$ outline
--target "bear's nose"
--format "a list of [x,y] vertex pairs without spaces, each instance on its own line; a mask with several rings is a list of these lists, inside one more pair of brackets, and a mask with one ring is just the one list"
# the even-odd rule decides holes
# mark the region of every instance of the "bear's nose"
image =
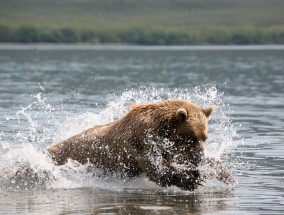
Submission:
[[207,140],[208,136],[207,134],[203,133],[201,136],[201,141],[204,142]]

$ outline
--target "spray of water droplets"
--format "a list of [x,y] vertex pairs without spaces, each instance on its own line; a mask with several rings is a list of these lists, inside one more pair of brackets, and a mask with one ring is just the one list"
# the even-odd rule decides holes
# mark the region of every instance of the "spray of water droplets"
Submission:
[[135,104],[156,102],[167,99],[176,98],[185,99],[193,102],[203,107],[215,106],[217,111],[209,123],[209,137],[205,149],[208,156],[220,159],[232,166],[234,161],[229,155],[236,145],[234,141],[237,137],[236,130],[230,119],[230,110],[228,105],[224,103],[222,93],[219,93],[215,86],[208,86],[204,88],[198,87],[187,89],[177,89],[144,87],[125,90],[121,95],[108,95],[105,108],[97,108],[92,112],[69,113],[64,110],[64,105],[53,105],[49,103],[45,94],[41,92],[32,97],[33,101],[29,105],[22,107],[13,115],[6,115],[6,120],[10,126],[15,127],[9,132],[0,132],[0,190],[10,189],[59,188],[96,187],[108,187],[116,189],[123,187],[153,187],[154,185],[145,179],[141,178],[134,181],[128,181],[110,178],[108,179],[97,177],[100,174],[90,164],[83,165],[71,160],[66,164],[62,166],[56,166],[45,152],[46,148],[56,143],[81,132],[91,127],[112,121],[122,116],[129,110],[131,105]]

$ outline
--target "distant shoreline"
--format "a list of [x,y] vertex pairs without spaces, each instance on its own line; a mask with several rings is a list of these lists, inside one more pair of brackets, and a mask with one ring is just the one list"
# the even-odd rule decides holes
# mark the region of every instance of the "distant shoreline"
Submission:
[[257,28],[253,27],[247,28],[227,28],[217,27],[197,30],[187,29],[173,29],[167,28],[163,29],[159,28],[138,28],[130,27],[126,29],[110,29],[106,30],[100,29],[77,29],[72,27],[66,28],[53,28],[29,26],[22,26],[15,28],[9,26],[0,25],[0,43],[18,43],[22,44],[39,43],[56,43],[60,44],[64,43],[71,44],[122,44],[145,45],[171,45],[175,46],[200,45],[262,45],[267,44],[284,45],[284,27],[264,28]]
[[141,1],[121,0],[94,1],[86,0],[63,0],[59,1],[51,0],[28,0],[22,1],[17,0],[13,1],[0,1],[0,43],[66,43],[78,44],[85,43],[97,45],[106,44],[162,45],[214,45],[263,45],[267,44],[284,45],[284,1],[278,0],[263,1],[253,0],[248,1],[208,0],[201,1],[185,0],[174,1],[170,0],[145,0]]
[[213,50],[211,51],[242,50],[284,50],[284,45],[224,45],[142,45],[120,44],[78,44],[56,43],[30,43],[26,44],[14,43],[0,43],[0,50],[60,50],[109,50],[113,51],[118,50],[118,51],[122,50],[131,51],[192,51],[208,51]]

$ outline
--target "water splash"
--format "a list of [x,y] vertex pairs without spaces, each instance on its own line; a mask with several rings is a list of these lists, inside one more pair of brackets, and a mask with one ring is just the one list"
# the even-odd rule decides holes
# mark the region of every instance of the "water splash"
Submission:
[[204,88],[198,87],[191,89],[173,89],[165,88],[143,87],[136,89],[131,89],[127,90],[120,95],[109,95],[107,101],[106,107],[96,112],[83,112],[72,114],[65,111],[63,105],[56,106],[49,103],[43,91],[31,97],[35,100],[25,107],[21,107],[15,114],[15,116],[6,116],[7,121],[12,120],[18,130],[7,133],[2,132],[0,136],[0,180],[0,190],[10,189],[59,188],[94,187],[108,187],[115,189],[123,187],[156,187],[152,183],[143,178],[127,181],[113,178],[113,176],[101,179],[98,171],[93,169],[90,164],[83,165],[71,160],[66,164],[62,166],[55,166],[48,155],[44,152],[46,148],[58,142],[94,126],[112,121],[120,117],[128,111],[133,104],[148,103],[157,102],[166,99],[175,98],[186,99],[205,107],[213,105],[217,108],[217,111],[210,121],[209,130],[210,137],[207,142],[205,150],[208,156],[223,160],[226,164],[230,164],[234,161],[229,158],[230,153],[236,145],[235,140],[237,137],[235,128],[229,117],[231,112],[228,105],[224,103],[223,96],[215,86],[208,86]]

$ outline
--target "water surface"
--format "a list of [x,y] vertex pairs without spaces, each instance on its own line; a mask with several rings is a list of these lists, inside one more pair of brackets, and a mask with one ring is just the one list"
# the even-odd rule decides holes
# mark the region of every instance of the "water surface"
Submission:
[[[1,159],[0,170],[0,206],[2,214],[196,214],[282,214],[284,210],[284,169],[283,165],[284,159],[283,131],[284,119],[284,49],[278,46],[260,47],[139,47],[120,46],[116,47],[68,46],[9,46],[0,46],[0,155]],[[87,166],[70,163],[62,167],[55,167],[43,151],[48,147],[89,127],[116,119],[125,113],[133,103],[153,102],[174,97],[192,100],[202,106],[216,105],[217,111],[210,121],[210,134],[206,147],[207,154],[220,159],[228,166],[237,182],[234,186],[229,187],[213,180],[195,192],[187,192],[174,188],[160,188],[143,177],[130,181],[110,178],[104,179],[95,178],[86,171]],[[29,165],[34,171],[25,178],[23,173],[25,165]]]

